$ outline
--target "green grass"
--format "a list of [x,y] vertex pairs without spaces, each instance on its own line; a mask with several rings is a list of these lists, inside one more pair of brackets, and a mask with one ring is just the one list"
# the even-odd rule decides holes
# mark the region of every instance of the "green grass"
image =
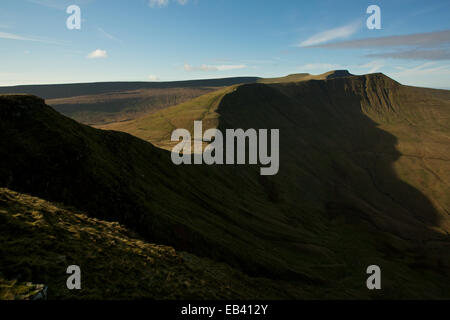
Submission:
[[[2,258],[0,265],[0,300],[26,299],[34,295],[38,286],[26,281],[33,280],[48,286],[48,299],[242,299],[252,297],[256,299],[274,299],[288,296],[273,289],[262,291],[258,290],[259,285],[276,287],[276,283],[269,280],[251,278],[224,264],[220,264],[191,254],[176,251],[171,247],[148,243],[135,233],[115,222],[108,222],[93,218],[72,208],[50,203],[41,199],[0,188],[0,251]],[[72,264],[80,265],[82,290],[68,290],[66,286],[67,275],[66,268]]]
[[[4,186],[77,207],[91,216],[121,223],[138,233],[150,243],[163,243],[179,250],[221,262],[252,277],[265,278],[257,287],[260,291],[279,292],[279,297],[317,298],[448,298],[449,266],[448,169],[448,94],[403,86],[380,74],[344,78],[283,83],[238,85],[156,113],[129,127],[127,131],[144,138],[145,134],[165,145],[168,133],[174,128],[191,128],[193,120],[211,119],[210,124],[221,128],[280,128],[280,173],[273,177],[261,177],[257,166],[173,166],[169,153],[125,133],[97,130],[77,123],[60,115],[31,97],[0,97],[3,137],[0,141],[0,182]],[[366,269],[369,264],[379,264],[383,270],[384,288],[381,293],[369,292],[365,287]]]
[[187,101],[212,91],[217,90],[217,88],[201,87],[195,88],[176,88],[154,89],[145,89],[107,93],[95,95],[79,96],[64,98],[46,100],[46,103],[50,105],[60,112],[82,123],[98,126],[116,122],[127,121],[167,107]]
[[228,87],[230,88],[220,89],[183,103],[162,110],[130,121],[112,123],[99,127],[106,130],[112,130],[123,131],[131,134],[149,142],[163,149],[170,150],[178,142],[171,142],[170,139],[172,131],[178,128],[183,128],[189,130],[193,138],[193,120],[202,120],[204,132],[208,129],[217,127],[219,120],[216,110],[223,96],[232,91],[235,87]]

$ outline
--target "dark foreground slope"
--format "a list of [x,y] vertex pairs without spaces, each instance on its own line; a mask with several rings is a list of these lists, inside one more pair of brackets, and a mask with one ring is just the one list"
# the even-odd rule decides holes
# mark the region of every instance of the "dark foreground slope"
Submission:
[[[0,272],[0,300],[33,298],[35,286],[27,285],[31,281],[38,285],[47,286],[48,299],[228,299],[245,298],[250,296],[262,299],[274,299],[283,297],[284,293],[276,289],[274,284],[264,279],[253,279],[223,264],[219,264],[207,259],[183,252],[176,252],[173,248],[149,243],[133,232],[115,222],[108,222],[92,218],[71,208],[56,205],[40,199],[1,188],[0,193]],[[67,290],[66,285],[67,276],[65,272],[67,265],[78,264],[82,269],[82,291]],[[261,286],[265,286],[265,292],[257,289]]]
[[[447,94],[418,93],[381,75],[296,83],[243,85],[222,97],[217,107],[219,128],[280,128],[280,173],[273,177],[259,177],[259,168],[243,166],[206,167],[202,166],[177,167],[171,164],[168,153],[125,133],[96,130],[63,117],[36,98],[28,96],[1,97],[0,182],[2,186],[74,206],[94,216],[123,223],[147,239],[222,261],[253,276],[285,280],[277,283],[283,293],[295,298],[448,298],[449,269],[448,186],[446,166],[448,162],[448,129],[444,120],[448,115]],[[424,145],[423,159],[441,159],[426,165],[436,174],[432,198],[414,186],[431,182],[428,170],[419,181],[405,182],[394,165],[404,157],[397,148],[411,148],[417,144]],[[365,285],[367,265],[379,264],[383,273],[383,291],[369,292]],[[421,139],[413,139],[407,125],[412,123],[421,128]],[[407,162],[406,171],[416,170],[415,162]],[[396,136],[386,130],[399,130]]]

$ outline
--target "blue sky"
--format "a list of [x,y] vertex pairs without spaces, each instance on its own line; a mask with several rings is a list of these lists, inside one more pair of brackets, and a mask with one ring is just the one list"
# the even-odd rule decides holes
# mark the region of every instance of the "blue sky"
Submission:
[[[364,1],[234,0],[0,0],[0,85],[110,81],[162,81],[240,76],[274,77],[303,72],[318,74],[334,69],[346,69],[355,74],[382,72],[405,84],[450,89],[450,1],[397,0],[393,1]],[[68,30],[66,8],[73,3],[81,8],[81,30]],[[368,5],[378,5],[381,10],[381,29],[369,30],[366,25]]]

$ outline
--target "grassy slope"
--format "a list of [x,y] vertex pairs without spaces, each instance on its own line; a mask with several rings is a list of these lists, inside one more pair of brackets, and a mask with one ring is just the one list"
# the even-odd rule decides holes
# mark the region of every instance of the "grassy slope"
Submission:
[[[265,192],[255,181],[242,182],[235,186],[234,180],[237,173],[232,169],[198,167],[182,168],[172,165],[169,154],[155,148],[149,144],[126,134],[99,130],[81,125],[70,119],[63,117],[37,99],[29,96],[4,96],[0,98],[1,107],[0,112],[2,135],[0,140],[2,165],[0,169],[1,184],[10,188],[37,195],[43,198],[76,206],[98,217],[121,222],[134,229],[147,238],[222,260],[258,275],[269,275],[286,273],[287,264],[275,254],[266,254],[283,244],[270,244],[272,236],[276,238],[285,233],[284,224],[277,223],[275,214],[255,220],[248,212],[248,202],[253,203],[253,207],[262,213],[270,202],[264,198]],[[266,241],[250,229],[271,233]],[[245,190],[255,189],[255,194],[246,194]],[[246,214],[246,218],[241,218],[242,213]]]
[[[363,108],[387,117],[397,96],[405,92],[395,82],[377,75],[341,79],[280,84],[257,84],[240,86],[223,96],[213,114],[219,127],[281,128],[282,163],[279,175],[269,178],[261,178],[256,167],[209,167],[197,166],[177,168],[171,165],[167,154],[127,135],[80,126],[42,106],[16,116],[17,104],[12,103],[12,112],[6,112],[2,124],[5,134],[1,150],[4,163],[0,170],[1,182],[14,188],[82,207],[90,213],[123,222],[147,237],[228,263],[248,273],[289,280],[299,288],[307,288],[307,292],[295,292],[295,297],[378,297],[365,289],[365,268],[370,264],[380,264],[385,271],[383,297],[445,297],[449,262],[447,229],[443,212],[438,210],[415,188],[399,179],[392,166],[400,155],[396,149],[397,138],[378,127]],[[188,123],[205,112],[183,110],[170,115],[177,117],[181,115],[180,123]],[[444,117],[448,115],[445,101],[426,99],[433,102]],[[406,94],[411,99],[398,105],[404,110],[409,110],[405,104],[417,101],[419,96]],[[441,204],[447,194],[445,185],[441,183]],[[18,158],[28,160],[14,166]],[[19,146],[32,146],[35,150],[23,149]],[[28,105],[23,97],[18,104]]]
[[95,95],[77,96],[68,98],[48,99],[46,102],[60,112],[82,123],[93,125],[99,125],[114,122],[127,121],[152,112],[186,101],[218,89],[215,87],[197,87],[195,88],[177,88],[155,89],[145,89],[107,93]]
[[[447,254],[440,260],[437,256],[448,247],[447,243],[437,250],[432,240],[426,244],[434,249],[419,248],[418,239],[448,239],[450,220],[448,216],[450,204],[450,150],[448,118],[450,114],[450,95],[448,91],[417,88],[402,86],[387,77],[376,75],[321,81],[305,81],[297,77],[295,84],[284,77],[279,83],[275,78],[266,85],[251,84],[235,87],[224,96],[216,109],[217,125],[222,128],[281,128],[282,166],[279,176],[268,179],[270,192],[274,193],[290,224],[308,226],[300,234],[331,232],[330,239],[307,239],[306,243],[317,243],[321,249],[324,242],[339,238],[347,227],[348,222],[368,224],[386,231],[391,235],[375,236],[374,249],[408,259],[404,251],[416,252],[417,256],[411,260],[410,265],[431,264],[449,265]],[[139,122],[139,131],[132,121],[125,127],[110,127],[129,132],[163,147],[167,146],[168,133],[174,128],[159,126],[158,113]],[[199,104],[199,99],[173,108],[178,113],[173,113],[167,122],[178,122],[178,114],[186,123],[186,115],[191,115],[190,121],[202,119],[201,115],[189,112],[207,104]],[[346,249],[358,251],[359,243],[373,241],[361,236],[361,231],[357,231]],[[157,139],[141,134],[147,130],[154,132],[162,131]],[[324,209],[329,217],[339,216],[330,226],[322,213]],[[292,199],[297,199],[298,205],[292,205]],[[428,254],[418,253],[428,249]]]
[[176,143],[170,141],[172,131],[178,128],[184,128],[190,131],[193,139],[193,119],[199,120],[203,120],[203,129],[204,131],[210,128],[216,128],[218,125],[218,115],[216,110],[224,95],[228,94],[234,90],[234,86],[223,89],[217,90],[181,104],[170,107],[155,113],[140,117],[134,120],[117,123],[112,123],[98,127],[107,130],[114,130],[126,132],[138,137],[166,150],[171,150]]
[[[225,97],[218,110],[223,128],[234,127],[251,128],[280,127],[283,165],[278,176],[273,179],[287,203],[295,199],[300,208],[291,208],[290,215],[294,222],[321,230],[325,227],[326,236],[342,242],[343,247],[331,249],[341,258],[351,252],[355,255],[347,260],[345,264],[359,263],[369,256],[374,260],[390,272],[408,273],[401,266],[431,268],[444,275],[450,263],[447,251],[449,246],[449,217],[448,213],[450,192],[448,181],[450,149],[448,118],[450,114],[449,92],[405,87],[380,74],[321,81],[314,81],[269,85],[243,85],[231,94]],[[356,227],[354,231],[347,230],[348,225],[366,224],[369,228],[365,231]],[[412,282],[419,282],[426,278],[409,275]],[[324,206],[328,222],[322,215],[320,205]],[[374,245],[374,252],[369,255],[370,244]],[[430,170],[425,169],[422,161],[427,162]],[[309,206],[315,210],[304,210]],[[410,153],[403,153],[407,147]],[[412,151],[423,150],[419,154]],[[377,257],[376,251],[383,254]],[[417,157],[419,161],[409,160]]]
[[[320,75],[298,74],[281,78],[267,79],[261,79],[254,77],[168,82],[127,82],[79,84],[20,86],[10,87],[0,87],[0,93],[27,93],[36,95],[46,99],[46,103],[65,115],[85,124],[101,127],[109,124],[121,126],[121,122],[136,119],[156,111],[185,102],[212,91],[218,90],[222,87],[240,83],[261,82],[265,83],[278,82],[286,82],[315,79],[325,79],[331,76],[336,72],[331,72]],[[142,123],[142,119],[137,120]]]
[[[0,257],[0,299],[17,299],[29,290],[25,282],[32,281],[45,284],[49,289],[49,299],[231,299],[251,297],[261,299],[289,297],[285,292],[280,292],[270,280],[250,278],[224,264],[219,264],[205,258],[200,258],[184,252],[177,252],[171,247],[148,243],[136,234],[115,222],[108,222],[93,218],[72,208],[50,203],[38,198],[0,188]],[[82,291],[71,291],[66,288],[67,275],[64,270],[71,264],[80,265],[82,272]],[[257,289],[262,285],[268,290],[262,291]]]
[[[118,121],[105,124],[96,125],[97,128],[108,130],[115,130],[129,133],[166,150],[171,150],[176,143],[170,141],[170,137],[173,130],[177,128],[182,128],[189,129],[193,138],[193,120],[203,120],[204,131],[210,128],[216,128],[219,123],[218,121],[219,115],[216,111],[223,97],[236,89],[237,85],[229,87],[220,89],[183,103],[169,107],[159,112],[143,115],[129,121]],[[331,71],[326,73],[318,75],[313,75],[306,73],[289,75],[285,77],[260,79],[256,82],[265,84],[276,83],[284,83],[306,81],[314,79],[319,80],[341,76],[351,75],[346,71]]]
[[272,78],[266,78],[260,79],[256,82],[265,84],[282,83],[287,83],[304,81],[313,80],[322,80],[331,79],[339,77],[346,77],[352,75],[346,70],[336,70],[332,71],[317,75],[313,75],[306,73],[292,74],[284,77]]
[[[448,91],[427,89],[393,85],[389,82],[382,85],[390,87],[381,91],[369,92],[370,96],[362,101],[352,101],[343,97],[333,104],[361,103],[364,120],[359,113],[355,116],[373,127],[375,123],[378,128],[392,135],[382,135],[388,143],[395,143],[395,151],[392,145],[385,146],[389,153],[378,152],[375,156],[391,158],[385,161],[393,162],[394,171],[405,181],[426,195],[438,209],[444,217],[449,214],[450,199],[448,195],[450,182],[450,172],[448,132],[449,108],[450,100]],[[249,110],[248,105],[257,105],[262,100],[258,97],[251,102],[246,99],[239,98],[244,103],[236,102],[240,105],[239,116],[226,121],[228,110],[224,110],[222,115],[217,109],[224,96],[236,90],[236,86],[228,89],[217,91],[193,100],[136,120],[123,123],[114,123],[101,128],[127,132],[167,150],[171,149],[175,143],[170,142],[170,134],[176,128],[186,128],[192,130],[193,120],[203,120],[206,128],[219,126],[219,118],[224,127],[235,126],[242,118],[253,119],[259,111],[256,107],[244,114],[244,110]],[[288,97],[289,101],[283,102],[288,106],[292,104],[318,104],[312,99],[301,98],[299,102],[292,99],[303,86],[300,82],[312,79],[333,79],[337,72],[330,72],[322,75],[314,76],[307,74],[292,75],[284,78],[264,79],[259,82],[273,85],[271,86],[281,92],[285,95],[278,98],[282,101]],[[318,108],[320,120],[330,119],[339,121],[346,125],[351,115],[337,113],[333,110],[322,110]],[[296,144],[290,137],[299,135],[292,131],[292,122],[301,119],[309,119],[303,115],[296,114],[291,123],[286,124],[291,135],[287,138],[291,144]],[[270,119],[269,128],[279,116],[268,117],[264,109],[261,120]],[[448,218],[440,222],[447,231],[450,227]],[[354,87],[358,94],[365,94],[362,88]],[[298,113],[299,110],[285,108],[287,112]],[[335,124],[327,123],[328,129],[333,129]],[[368,135],[380,135],[374,129]],[[255,127],[261,126],[261,122],[253,121]],[[304,126],[305,121],[301,120],[297,125]],[[245,122],[241,126],[252,127]],[[305,95],[314,96],[313,94],[306,92]],[[309,138],[317,140],[317,136]],[[304,90],[310,90],[310,85]]]

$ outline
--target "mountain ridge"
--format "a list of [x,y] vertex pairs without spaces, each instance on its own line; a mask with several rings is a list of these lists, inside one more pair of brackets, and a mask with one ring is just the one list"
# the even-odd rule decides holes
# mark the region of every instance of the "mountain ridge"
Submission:
[[138,82],[134,81],[100,82],[57,84],[23,85],[9,86],[4,86],[0,87],[0,94],[13,94],[22,93],[40,96],[45,99],[68,98],[68,97],[79,96],[95,93],[103,93],[141,89],[150,88],[158,88],[197,87],[222,87],[240,83],[256,81],[261,78],[255,77],[232,77],[228,78],[221,78],[194,80],[187,80],[159,82],[148,82],[144,81]]
[[50,85],[32,85],[5,87],[0,87],[0,93],[25,93],[39,96],[45,99],[47,103],[63,114],[85,124],[94,125],[133,119],[144,114],[156,111],[172,105],[187,101],[225,86],[229,86],[237,83],[254,82],[260,78],[252,77],[235,77],[231,78],[161,82],[115,82],[85,83]]
[[[82,125],[57,113],[51,107],[41,106],[20,112],[28,102],[19,95],[0,99],[1,109],[6,110],[9,102],[11,111],[0,113],[0,127],[3,133],[0,142],[0,186],[72,205],[96,217],[123,223],[147,239],[229,264],[249,275],[291,281],[295,286],[310,291],[291,293],[296,297],[380,297],[364,289],[366,265],[379,264],[387,271],[384,275],[384,298],[447,297],[445,285],[449,279],[448,231],[450,227],[445,210],[448,206],[448,162],[426,159],[436,156],[448,160],[448,92],[437,92],[403,86],[381,75],[364,76],[286,83],[239,85],[221,93],[219,101],[209,92],[211,104],[204,108],[204,98],[177,107],[173,113],[163,110],[171,122],[189,123],[214,105],[214,125],[223,130],[229,128],[279,128],[281,165],[277,177],[261,177],[255,166],[173,166],[168,152],[125,133],[99,130]],[[426,157],[423,163],[406,156],[421,151]]]

